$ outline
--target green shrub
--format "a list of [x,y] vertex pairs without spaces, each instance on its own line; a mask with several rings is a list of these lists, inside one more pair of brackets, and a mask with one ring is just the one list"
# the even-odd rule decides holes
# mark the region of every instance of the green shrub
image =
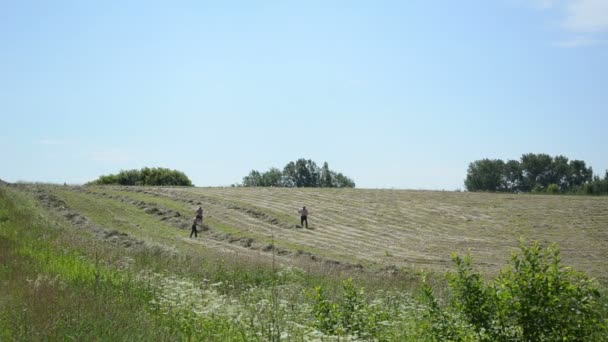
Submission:
[[342,282],[342,296],[335,301],[328,299],[321,286],[316,287],[313,296],[314,303],[312,309],[313,314],[315,318],[314,326],[322,332],[328,334],[342,336],[348,334],[365,338],[371,338],[379,336],[383,327],[380,323],[390,320],[390,315],[385,309],[374,307],[368,304],[366,300],[363,288],[356,288],[351,278]]
[[538,184],[537,184],[532,188],[531,192],[537,194],[545,192],[542,186]]
[[464,340],[469,332],[461,327],[468,325],[474,328],[476,340],[495,341],[592,341],[606,340],[608,336],[606,308],[602,305],[597,283],[583,274],[561,265],[559,249],[554,245],[543,250],[537,242],[526,246],[523,241],[520,243],[521,253],[512,255],[510,267],[502,271],[496,279],[486,283],[479,273],[473,272],[470,255],[462,258],[455,254],[453,258],[457,271],[448,275],[449,286],[451,293],[451,301],[446,308],[439,307],[430,288],[423,288],[423,294],[427,303],[427,314],[432,325],[427,327],[428,332],[438,339]]
[[87,183],[90,185],[132,185],[155,186],[194,186],[190,180],[183,172],[164,168],[150,168],[146,167],[139,170],[135,169],[129,170],[121,170],[117,175],[102,175],[97,180]]
[[546,192],[550,194],[558,194],[560,193],[560,189],[558,185],[554,183],[552,183],[547,187]]

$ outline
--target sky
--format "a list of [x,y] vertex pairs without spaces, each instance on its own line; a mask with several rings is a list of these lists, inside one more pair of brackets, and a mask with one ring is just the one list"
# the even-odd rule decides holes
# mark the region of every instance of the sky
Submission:
[[525,153],[547,153],[585,161],[599,175],[608,168],[608,0],[318,1],[0,1],[0,179],[11,182],[28,181],[81,184],[105,174],[141,167],[164,167],[184,171],[197,186],[225,186],[240,182],[253,169],[264,171],[300,158],[312,159],[352,178],[358,187],[445,190],[462,189],[469,162],[485,158],[518,159]]

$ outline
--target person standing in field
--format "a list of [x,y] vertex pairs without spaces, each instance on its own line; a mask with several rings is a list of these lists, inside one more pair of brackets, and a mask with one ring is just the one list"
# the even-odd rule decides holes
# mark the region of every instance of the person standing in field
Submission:
[[307,222],[308,211],[305,205],[303,208],[297,211],[300,213],[301,217],[301,227],[304,227],[304,222],[305,224],[305,228],[308,228],[308,220]]
[[192,237],[193,233],[196,239],[197,236],[197,219],[195,218],[192,224],[190,236],[191,239]]
[[202,226],[203,222],[203,211],[202,207],[198,206],[200,207],[196,210],[196,220],[199,221],[201,226]]

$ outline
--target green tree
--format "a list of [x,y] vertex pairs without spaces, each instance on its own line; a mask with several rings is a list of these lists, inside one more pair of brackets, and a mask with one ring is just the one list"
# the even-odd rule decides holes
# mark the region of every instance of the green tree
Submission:
[[332,180],[333,178],[332,186],[338,188],[354,188],[355,186],[355,182],[341,173],[332,173]]
[[553,158],[550,174],[549,180],[550,184],[556,184],[561,191],[567,191],[569,188],[569,184],[568,180],[570,172],[570,167],[569,162],[567,157],[559,155]]
[[538,186],[539,188],[544,189],[551,183],[552,167],[553,159],[548,154],[537,154],[530,153],[522,155],[521,162],[524,179],[524,191],[530,191]]
[[524,180],[523,178],[523,174],[520,162],[516,160],[510,160],[505,163],[503,169],[503,182],[502,187],[507,191],[514,192],[521,191]]
[[324,162],[323,168],[319,168],[315,162],[309,159],[300,158],[285,165],[282,171],[276,168],[270,168],[266,173],[261,173],[256,170],[252,170],[249,174],[243,178],[242,186],[270,186],[293,187],[355,187],[354,181],[341,173],[330,170],[327,162]]
[[571,160],[569,164],[569,173],[567,179],[570,189],[574,190],[580,188],[584,184],[591,181],[593,176],[593,171],[591,167],[587,168],[585,162],[581,160]]
[[296,166],[294,162],[290,162],[284,166],[282,177],[281,184],[286,187],[294,187],[298,186],[297,183],[297,173]]
[[327,162],[324,162],[321,172],[320,179],[321,177],[321,184],[320,182],[321,187],[331,187],[333,186],[332,175]]
[[470,163],[465,181],[465,186],[468,191],[500,191],[504,189],[504,167],[505,165],[503,161],[499,159],[492,160],[488,159],[483,159]]
[[279,169],[275,168],[270,168],[269,170],[262,175],[262,180],[263,186],[267,186],[278,187],[282,186],[282,173]]
[[263,181],[262,176],[259,171],[255,170],[251,170],[249,174],[243,178],[243,186],[250,187],[254,187],[263,186]]

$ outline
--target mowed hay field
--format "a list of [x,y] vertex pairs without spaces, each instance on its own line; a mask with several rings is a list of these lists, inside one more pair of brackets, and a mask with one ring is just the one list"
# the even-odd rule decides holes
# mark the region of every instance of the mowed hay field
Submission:
[[[275,256],[280,263],[322,263],[353,270],[416,272],[420,270],[443,272],[451,268],[450,253],[470,251],[475,265],[488,275],[494,274],[506,264],[511,253],[517,249],[519,237],[539,241],[544,245],[556,243],[561,247],[563,262],[606,282],[608,267],[605,261],[608,257],[608,197],[529,195],[397,190],[282,188],[241,188],[94,187],[30,186],[44,206],[59,211],[76,225],[104,227],[106,237],[127,236],[135,241],[152,242],[174,248],[209,249],[263,259]],[[205,211],[205,229],[196,240],[188,238],[195,209],[200,205]],[[309,229],[300,228],[298,211],[304,204],[309,210]],[[108,229],[121,234],[107,234]]]

